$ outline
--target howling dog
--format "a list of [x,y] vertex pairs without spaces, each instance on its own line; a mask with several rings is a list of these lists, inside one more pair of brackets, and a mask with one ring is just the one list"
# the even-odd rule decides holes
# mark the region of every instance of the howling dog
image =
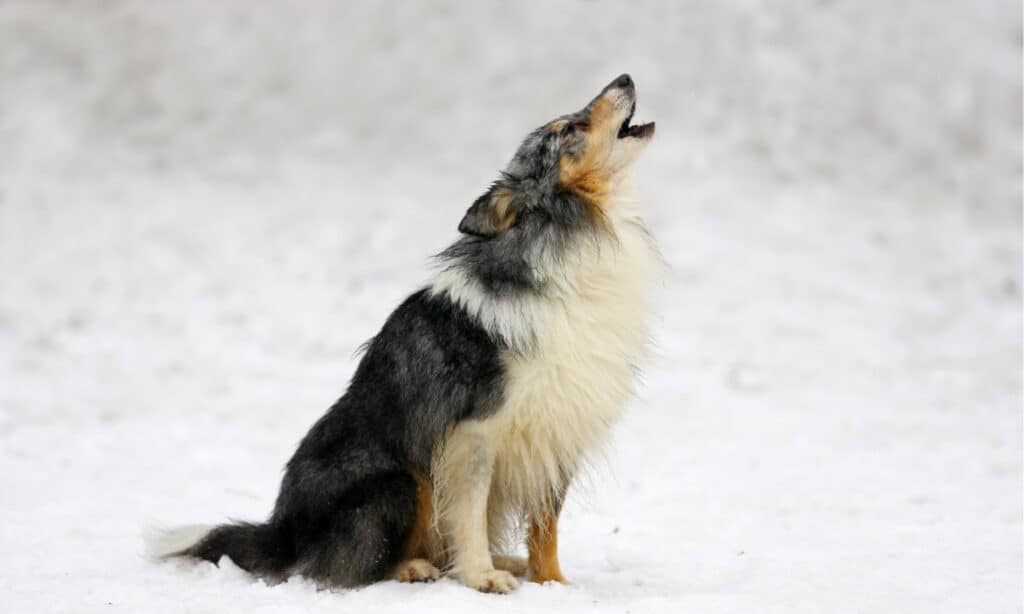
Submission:
[[[603,443],[633,390],[636,368],[645,353],[650,293],[661,274],[661,259],[626,188],[632,163],[655,135],[654,123],[631,125],[636,103],[635,83],[625,74],[612,81],[582,110],[557,118],[529,134],[499,178],[469,208],[458,227],[461,236],[440,254],[434,279],[399,305],[367,347],[346,392],[310,430],[287,465],[274,508],[267,521],[165,531],[149,550],[158,557],[188,557],[217,563],[222,556],[271,583],[299,574],[329,587],[353,587],[391,578],[403,581],[434,581],[444,569],[477,591],[505,593],[517,588],[517,576],[536,582],[564,581],[557,555],[557,522],[571,481]],[[528,558],[504,555],[514,536],[526,538]]]

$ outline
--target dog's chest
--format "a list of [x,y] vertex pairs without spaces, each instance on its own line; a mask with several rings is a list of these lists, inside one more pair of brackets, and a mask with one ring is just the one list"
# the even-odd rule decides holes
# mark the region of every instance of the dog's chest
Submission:
[[[463,421],[457,425],[440,449],[433,468],[437,513],[443,517],[455,496],[484,477],[490,492],[489,506],[492,529],[500,534],[504,513],[526,517],[550,510],[551,496],[565,489],[587,459],[601,447],[633,389],[636,365],[642,360],[647,339],[646,320],[652,283],[658,279],[662,265],[646,232],[637,219],[619,220],[614,239],[601,244],[586,243],[580,251],[563,258],[544,296],[528,302],[505,304],[476,290],[460,276],[442,275],[438,286],[453,296],[493,334],[510,339],[510,348],[502,358],[505,371],[501,402],[496,410],[483,418]],[[517,343],[529,339],[528,348]],[[493,466],[493,474],[481,468]]]
[[586,253],[560,293],[555,296],[541,322],[533,351],[505,356],[507,374],[502,408],[489,420],[496,454],[496,477],[512,497],[535,498],[537,489],[556,488],[575,473],[588,454],[601,446],[633,389],[636,367],[644,352],[647,339],[645,322],[650,284],[657,272],[657,259],[643,229],[637,226],[632,233],[620,233],[620,244],[596,247],[592,253]]

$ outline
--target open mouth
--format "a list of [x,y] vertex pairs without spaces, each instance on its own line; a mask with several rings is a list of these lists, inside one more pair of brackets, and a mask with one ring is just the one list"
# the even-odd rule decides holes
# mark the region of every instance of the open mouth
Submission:
[[630,124],[634,114],[636,106],[634,102],[630,109],[629,114],[620,127],[617,136],[618,139],[623,139],[628,137],[637,138],[648,138],[653,135],[655,128],[655,123],[653,122],[635,125]]

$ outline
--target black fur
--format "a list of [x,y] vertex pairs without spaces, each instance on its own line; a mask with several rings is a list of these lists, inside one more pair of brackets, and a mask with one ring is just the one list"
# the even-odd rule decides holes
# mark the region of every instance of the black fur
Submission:
[[438,442],[461,419],[485,416],[499,405],[504,373],[498,359],[499,345],[463,312],[443,297],[433,297],[423,289],[398,307],[375,338],[371,341],[347,391],[305,436],[287,467],[272,516],[266,524],[229,524],[214,529],[195,545],[180,554],[216,562],[225,554],[241,567],[273,581],[298,573],[331,586],[356,586],[386,578],[397,565],[415,517],[417,483],[412,472],[429,475],[431,455]]
[[527,191],[521,184],[524,180],[505,176],[476,202],[485,201],[492,192],[500,187],[528,193],[530,197],[521,197],[512,205],[517,208],[515,225],[499,235],[486,238],[470,235],[463,236],[437,256],[443,263],[453,263],[482,284],[487,291],[497,295],[542,291],[546,280],[544,276],[545,267],[536,265],[536,261],[546,254],[557,261],[567,250],[567,244],[582,234],[599,230],[586,212],[585,206],[578,195],[559,190],[553,185],[548,189]]

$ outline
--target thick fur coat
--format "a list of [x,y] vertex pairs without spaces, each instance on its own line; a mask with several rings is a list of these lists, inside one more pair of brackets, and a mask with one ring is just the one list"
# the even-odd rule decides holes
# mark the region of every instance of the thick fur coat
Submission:
[[[275,582],[297,573],[329,586],[356,586],[387,578],[430,581],[447,569],[478,591],[505,592],[517,587],[516,575],[536,581],[564,581],[557,558],[557,519],[571,481],[604,441],[633,389],[636,368],[644,355],[649,294],[661,271],[656,249],[626,188],[631,163],[653,136],[654,124],[630,125],[637,96],[632,80],[625,74],[604,88],[584,109],[549,122],[529,135],[495,184],[470,207],[458,228],[463,235],[439,256],[436,277],[399,306],[368,345],[347,391],[311,429],[288,464],[274,509],[267,522],[179,530],[164,534],[154,553],[217,561],[224,555],[246,570]],[[501,554],[523,527],[530,556],[525,560]]]

